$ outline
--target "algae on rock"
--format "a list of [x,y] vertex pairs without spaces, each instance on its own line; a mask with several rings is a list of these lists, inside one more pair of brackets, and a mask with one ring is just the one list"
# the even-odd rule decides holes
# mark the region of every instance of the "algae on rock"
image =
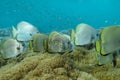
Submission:
[[[53,54],[45,53],[43,54],[31,56],[29,56],[25,58],[20,62],[13,66],[11,66],[11,68],[0,74],[0,80],[37,80],[35,79],[40,80],[75,80],[79,79],[77,80],[84,79],[79,76],[80,73],[81,75],[84,73],[81,73],[80,69],[76,68],[75,63],[74,65],[74,61],[70,60],[72,59],[68,57],[67,56],[58,54]],[[96,79],[92,76],[90,76],[94,78],[91,80],[98,80]],[[90,80],[85,78],[84,78],[86,80]],[[75,73],[74,70],[75,70],[76,70]],[[78,72],[77,74],[76,71]],[[37,52],[36,54],[38,54]],[[0,71],[2,71],[1,69]],[[73,74],[75,75],[72,75]]]

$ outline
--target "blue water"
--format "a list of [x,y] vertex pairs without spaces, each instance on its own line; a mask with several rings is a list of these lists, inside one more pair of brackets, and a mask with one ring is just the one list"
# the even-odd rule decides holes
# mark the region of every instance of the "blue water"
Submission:
[[34,25],[38,27],[39,31],[42,32],[46,33],[50,32],[54,30],[60,31],[66,29],[75,28],[76,25],[80,23],[87,23],[96,28],[98,28],[110,25],[119,25],[120,23],[120,0],[1,0],[0,3],[0,28],[9,27],[13,26],[11,25],[15,25],[19,22],[24,20],[29,22]]

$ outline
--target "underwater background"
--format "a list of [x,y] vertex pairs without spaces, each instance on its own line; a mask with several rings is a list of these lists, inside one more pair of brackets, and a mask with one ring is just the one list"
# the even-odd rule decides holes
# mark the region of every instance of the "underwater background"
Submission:
[[0,3],[0,28],[11,27],[12,25],[16,25],[19,22],[24,20],[29,22],[37,27],[38,27],[39,31],[41,32],[48,33],[55,30],[59,31],[64,30],[70,29],[71,28],[75,28],[76,25],[80,23],[86,23],[94,27],[94,28],[98,28],[110,25],[119,25],[120,23],[120,4],[120,0],[13,0],[2,0]]
[[[120,51],[120,37],[119,39],[120,30],[120,0],[1,0],[0,5],[0,80],[120,80],[120,55],[119,57]],[[64,30],[67,30],[70,29],[70,31],[65,33]],[[113,25],[119,25],[119,26],[111,26]],[[31,26],[32,23],[35,26]],[[110,27],[104,27],[108,25]],[[17,24],[17,29],[15,28]],[[100,35],[99,33],[100,30]]]

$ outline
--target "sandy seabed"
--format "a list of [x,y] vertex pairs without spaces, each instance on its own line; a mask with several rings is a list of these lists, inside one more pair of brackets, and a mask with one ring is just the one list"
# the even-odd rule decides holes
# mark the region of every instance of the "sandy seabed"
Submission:
[[63,54],[53,53],[43,53],[33,52],[31,51],[18,56],[18,57],[13,58],[8,60],[4,60],[0,59],[0,80],[120,80],[120,58],[118,55],[117,60],[117,66],[115,67],[113,67],[111,63],[105,64],[107,65],[100,66],[96,66],[97,61],[96,57],[96,53],[94,49],[92,50],[87,50],[83,48],[78,47],[72,52],[67,52]]

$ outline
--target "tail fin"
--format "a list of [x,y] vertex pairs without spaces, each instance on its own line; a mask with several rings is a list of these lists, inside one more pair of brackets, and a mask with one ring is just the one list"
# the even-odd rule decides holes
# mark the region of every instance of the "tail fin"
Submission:
[[48,51],[48,40],[47,39],[43,41],[43,43],[45,51]]
[[16,38],[17,32],[17,31],[13,25],[12,28],[12,37],[15,38]]
[[100,42],[101,41],[97,40],[96,39],[95,46],[96,51],[100,53],[100,48],[101,50],[100,46],[101,48],[100,43]]
[[71,29],[70,32],[70,37],[72,42],[75,43],[75,33],[74,29]]

